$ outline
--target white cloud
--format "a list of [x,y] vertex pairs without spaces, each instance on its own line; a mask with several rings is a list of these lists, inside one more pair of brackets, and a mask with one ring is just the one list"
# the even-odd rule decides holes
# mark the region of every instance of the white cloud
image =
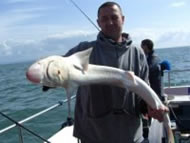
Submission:
[[41,34],[41,31],[45,31],[44,28],[45,26],[47,32],[48,30],[49,25],[45,25],[37,23],[36,22],[35,20],[40,19],[40,18],[45,16],[46,14],[45,12],[51,8],[54,8],[52,7],[43,7],[39,6],[41,7],[34,7],[36,8],[31,7],[25,8],[27,7],[22,8],[18,8],[10,9],[6,11],[0,12],[0,20],[1,18],[0,27],[0,41],[5,40],[9,40],[9,38],[14,39],[20,35],[23,35],[23,39],[27,39],[29,35],[36,37],[36,36],[32,35],[37,33]]
[[[28,22],[28,20],[38,18],[44,16],[46,11],[53,8],[54,7],[22,7],[18,8],[19,7],[11,9],[10,9],[6,11],[0,13],[1,24],[0,22],[0,24],[5,26],[19,24],[17,23],[24,22]],[[28,25],[30,25],[29,22]]]
[[185,2],[183,1],[179,1],[181,2],[175,2],[170,5],[172,7],[180,7],[185,6]]
[[139,46],[142,40],[148,38],[153,40],[155,44],[155,48],[165,48],[172,47],[183,46],[190,45],[190,39],[189,41],[190,33],[190,29],[186,28],[185,29],[181,28],[161,28],[153,29],[155,28],[150,29],[144,28],[140,28],[138,29],[132,29],[132,30],[128,32],[131,33],[132,38],[135,44]]
[[7,45],[6,41],[4,41],[4,43],[3,41],[1,45],[0,43],[0,50],[1,52],[0,53],[6,56],[12,55],[12,48],[11,47]]
[[6,3],[12,4],[24,2],[24,3],[28,2],[27,3],[34,1],[35,0],[5,0],[8,2]]
[[[97,32],[92,32],[92,33],[84,31],[76,31],[74,32],[69,32],[50,34],[50,35],[40,39],[36,40],[33,39],[29,40],[18,40],[14,39],[3,41],[5,42],[0,42],[0,61],[1,63],[6,62],[11,62],[22,61],[39,59],[39,58],[47,56],[56,54],[61,55],[65,54],[69,49],[77,45],[79,42],[84,41],[90,41],[96,39],[96,36]],[[150,29],[141,28],[137,29],[132,29],[128,32],[131,34],[134,44],[139,46],[141,41],[146,38],[149,38],[153,40],[155,44],[155,48],[163,48],[190,45],[190,39],[189,41],[190,33],[190,29],[184,29],[180,28],[172,29],[168,28],[162,29]]]
[[19,14],[24,13],[29,13],[36,12],[34,13],[45,11],[50,9],[51,8],[53,7],[33,7],[29,8],[17,8],[10,11],[15,14],[16,13],[18,14],[21,13]]
[[75,46],[80,42],[86,40],[91,40],[95,39],[95,34],[88,34],[84,32],[80,32],[85,34],[74,33],[76,34],[73,36],[70,35],[66,36],[63,34],[51,35],[46,37],[46,38],[39,40],[27,40],[23,41],[13,40],[9,40],[0,43],[0,63],[7,63],[23,61],[31,60],[35,60],[40,58],[43,57],[51,55],[62,55],[66,53],[69,49]]
[[23,13],[21,14],[16,15],[18,14],[13,15],[15,14],[9,14],[2,16],[0,16],[1,19],[3,19],[1,25],[7,26],[7,27],[11,25],[13,25],[17,23],[22,22],[26,20],[28,20],[34,18],[42,16],[39,14],[31,14]]
[[160,47],[164,48],[166,47],[170,47],[185,46],[190,45],[189,36],[190,38],[190,32],[188,31],[169,31],[167,32],[162,34],[159,38],[158,40],[157,38],[157,43],[159,43]]
[[52,38],[59,39],[68,38],[77,37],[83,35],[85,37],[96,33],[97,32],[87,31],[79,30],[75,30],[73,31],[65,32],[53,34],[49,35],[48,38]]

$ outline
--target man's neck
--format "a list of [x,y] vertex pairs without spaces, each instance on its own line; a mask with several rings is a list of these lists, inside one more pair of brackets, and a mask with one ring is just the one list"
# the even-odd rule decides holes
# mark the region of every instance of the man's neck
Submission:
[[111,37],[107,37],[107,38],[112,40],[113,42],[120,43],[122,42],[122,35],[118,36],[120,37],[113,37],[115,38]]
[[122,41],[122,36],[119,37],[114,40],[114,41],[118,43],[121,43]]

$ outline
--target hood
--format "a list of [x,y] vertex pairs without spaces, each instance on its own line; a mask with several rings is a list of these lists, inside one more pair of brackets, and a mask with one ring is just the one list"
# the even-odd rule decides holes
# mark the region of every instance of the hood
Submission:
[[116,42],[113,40],[108,38],[101,32],[100,31],[97,37],[97,39],[103,42],[106,42],[108,45],[108,43],[115,46],[116,45],[123,47],[123,46],[127,47],[125,46],[130,46],[132,44],[132,40],[128,33],[122,33],[122,42],[120,43]]

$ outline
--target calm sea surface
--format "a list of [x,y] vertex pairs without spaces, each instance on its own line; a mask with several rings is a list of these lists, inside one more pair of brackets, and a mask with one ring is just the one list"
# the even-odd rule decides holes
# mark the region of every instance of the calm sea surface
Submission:
[[[27,81],[25,76],[25,72],[31,63],[30,62],[26,63],[20,63],[14,64],[0,65],[0,111],[6,114],[15,120],[19,121],[38,112],[56,104],[61,100],[66,99],[65,94],[63,89],[53,89],[46,92],[42,92],[41,87],[37,85],[34,85]],[[28,122],[23,124],[26,127],[38,134],[47,139],[49,137],[60,129],[62,123],[66,120],[67,110],[67,105],[62,106],[58,107],[54,110],[48,112]],[[181,48],[176,48],[160,49],[156,50],[157,55],[163,60],[168,60],[171,64],[172,70],[190,69],[190,47],[179,47]],[[18,132],[18,128],[14,128],[0,135],[0,143],[15,143],[19,142]],[[190,72],[185,72],[182,74],[175,74],[171,77],[173,85],[177,85],[190,84]],[[42,141],[23,130],[24,138],[24,143],[41,143]],[[0,115],[0,130],[12,124],[12,123]],[[166,83],[167,76],[165,76],[164,80]],[[74,101],[72,102],[73,106],[74,106]]]

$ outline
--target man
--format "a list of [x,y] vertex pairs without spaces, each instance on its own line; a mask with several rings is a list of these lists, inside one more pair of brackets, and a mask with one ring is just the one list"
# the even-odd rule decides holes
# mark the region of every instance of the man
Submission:
[[160,98],[161,99],[163,90],[162,88],[161,75],[162,77],[161,71],[160,58],[156,55],[155,54],[154,49],[154,45],[152,41],[153,40],[147,39],[143,39],[145,40],[142,40],[141,44],[141,48],[143,49],[145,54],[147,58],[147,62],[149,67],[149,80],[151,88],[155,91]]
[[[163,92],[162,79],[161,81],[162,75],[161,66],[160,62],[160,58],[156,55],[155,56],[154,48],[154,44],[152,40],[148,39],[143,39],[141,43],[141,47],[143,50],[147,58],[147,62],[149,67],[149,80],[151,88],[156,92],[159,97],[159,98],[163,100]],[[143,119],[143,136],[148,143],[149,130],[151,121],[151,118],[148,118],[146,114]]]
[[[75,111],[74,136],[80,139],[81,143],[140,143],[143,139],[142,135],[142,131],[141,110],[140,109],[144,102],[135,94],[123,89],[117,87],[105,85],[91,85],[87,86],[82,86],[78,88]],[[117,3],[113,2],[106,2],[100,6],[98,10],[98,17],[97,22],[101,30],[97,36],[97,40],[89,42],[83,42],[74,48],[69,51],[65,56],[68,56],[78,51],[84,50],[88,48],[93,47],[89,62],[92,64],[103,65],[119,68],[132,71],[138,76],[144,80],[148,82],[148,66],[144,54],[142,50],[131,45],[132,42],[128,34],[122,33],[124,21],[125,17],[123,16],[122,11],[120,7]],[[162,117],[160,113],[161,113],[168,109],[162,109],[158,110],[149,110],[150,114],[161,121]]]

